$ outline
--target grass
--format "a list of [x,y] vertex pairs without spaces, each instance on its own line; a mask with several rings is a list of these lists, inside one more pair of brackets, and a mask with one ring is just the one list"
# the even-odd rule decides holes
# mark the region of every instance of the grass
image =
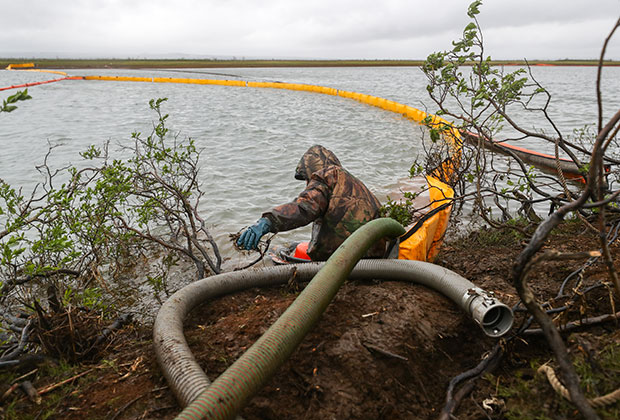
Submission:
[[[503,414],[507,420],[549,420],[559,418],[577,418],[578,414],[574,405],[553,391],[545,376],[535,372],[542,363],[536,359],[530,361],[530,366],[522,368],[512,373],[510,377],[489,375],[484,378],[497,391],[495,396],[505,401],[506,410]],[[618,387],[617,379],[620,372],[620,344],[612,342],[608,344],[597,353],[595,361],[590,360],[581,352],[576,354],[574,360],[575,369],[581,381],[581,386],[587,398],[591,398],[611,392]],[[595,409],[602,419],[620,419],[620,403],[618,403]]]
[[[76,387],[72,385],[68,384],[52,392],[45,394],[41,400],[41,405],[35,405],[32,403],[28,403],[33,409],[27,413],[23,413],[23,405],[20,400],[25,399],[20,390],[16,390],[12,396],[14,400],[5,406],[0,406],[0,414],[4,419],[9,420],[45,419],[56,418],[56,413],[59,406],[65,398],[69,397],[71,393]],[[61,361],[56,365],[46,365],[39,368],[39,372],[34,372],[39,376],[50,377],[53,381],[58,382],[71,376],[76,371],[76,367],[70,365],[65,362]],[[12,384],[17,378],[19,374],[15,373],[5,373],[0,376],[0,382],[7,384]],[[34,381],[37,377],[31,377],[30,379]]]
[[466,250],[471,247],[485,247],[492,248],[501,246],[504,247],[518,247],[522,241],[527,239],[520,230],[528,230],[529,223],[521,218],[517,218],[504,223],[506,228],[501,229],[497,229],[484,226],[477,230],[451,241],[452,245]]
[[[149,68],[221,68],[232,67],[236,68],[253,67],[368,67],[391,66],[409,66],[418,67],[423,64],[425,60],[281,60],[277,59],[269,60],[230,60],[208,59],[197,60],[191,59],[66,59],[39,59],[35,57],[25,57],[21,58],[0,58],[0,69],[6,68],[10,64],[15,63],[34,62],[37,68],[56,69],[110,68],[142,69]],[[533,60],[528,63],[533,66],[544,65],[567,66],[594,66],[598,64],[598,60]],[[525,65],[524,60],[495,60],[493,65]],[[612,66],[620,66],[620,61],[605,61],[605,65]]]

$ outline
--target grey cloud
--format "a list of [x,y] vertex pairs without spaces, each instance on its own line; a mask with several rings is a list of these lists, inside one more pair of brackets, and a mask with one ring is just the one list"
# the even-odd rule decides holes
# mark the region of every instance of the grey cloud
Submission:
[[[37,0],[8,1],[0,18],[0,54],[12,51],[70,51],[124,56],[128,55],[169,52],[271,57],[342,58],[423,58],[431,51],[448,49],[451,40],[458,38],[468,21],[466,13],[470,0],[447,0],[432,2],[404,0],[316,0],[309,2],[278,0],[178,0],[174,2],[160,0],[106,1],[66,0],[47,1]],[[554,54],[557,50],[571,50],[591,56],[598,47],[607,28],[620,13],[620,2],[616,0],[522,0],[518,1],[486,0],[481,8],[480,23],[491,50],[501,55],[527,56],[529,52]],[[564,40],[553,35],[557,25],[568,38]],[[541,38],[537,43],[529,40],[532,33]]]

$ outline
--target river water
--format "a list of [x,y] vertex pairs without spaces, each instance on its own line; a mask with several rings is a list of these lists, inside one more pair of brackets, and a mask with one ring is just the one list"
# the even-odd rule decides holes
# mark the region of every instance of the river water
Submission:
[[[263,211],[292,199],[303,189],[303,184],[293,178],[294,169],[301,155],[313,144],[321,144],[335,152],[346,169],[360,178],[383,200],[399,178],[406,177],[412,163],[420,151],[421,127],[401,116],[348,99],[313,93],[283,90],[201,85],[89,81],[66,81],[31,87],[28,91],[34,99],[18,104],[19,109],[9,114],[0,114],[0,177],[14,186],[30,187],[41,178],[34,167],[42,162],[50,144],[57,145],[49,159],[53,167],[80,162],[78,153],[91,144],[100,145],[109,140],[114,144],[129,144],[132,131],[150,134],[155,116],[148,106],[149,99],[168,97],[163,109],[169,116],[169,127],[181,138],[192,137],[202,152],[201,179],[205,196],[200,210],[227,256],[236,259],[228,243],[228,235],[257,220]],[[435,110],[426,92],[426,79],[419,69],[411,67],[380,68],[288,68],[164,70],[66,70],[71,75],[96,75],[238,79],[252,81],[276,81],[320,85],[382,97],[431,112]],[[596,67],[535,67],[532,74],[554,95],[549,112],[565,134],[597,119],[595,92]],[[604,72],[603,91],[607,117],[620,108],[620,68],[606,68]],[[62,77],[38,72],[0,71],[0,87]],[[521,122],[530,129],[539,120],[521,112]],[[284,239],[310,235],[307,229],[280,236]],[[550,151],[549,146],[533,143],[525,146],[542,151]],[[16,90],[0,92],[0,99],[5,99]]]

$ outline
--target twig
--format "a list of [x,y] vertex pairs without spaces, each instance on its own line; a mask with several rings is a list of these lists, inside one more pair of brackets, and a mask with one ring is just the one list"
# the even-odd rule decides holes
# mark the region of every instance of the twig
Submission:
[[[605,322],[614,320],[616,321],[620,320],[620,311],[613,314],[605,314],[600,316],[588,318],[583,320],[575,321],[570,322],[558,328],[560,332],[568,331],[584,326],[592,325]],[[543,329],[527,329],[521,334],[530,335],[538,335],[543,334]]]
[[[164,386],[156,388],[155,388],[133,399],[127,403],[122,407],[115,412],[114,416],[109,419],[111,420],[115,420],[120,415],[129,407],[140,399],[149,394],[160,391],[164,389],[168,388],[168,386]],[[167,407],[151,410],[154,411],[170,408],[174,408],[176,406],[170,406],[172,407]]]
[[598,110],[598,129],[599,133],[602,129],[603,121],[603,112],[601,91],[600,87],[601,81],[601,76],[604,58],[607,46],[614,33],[619,26],[620,28],[620,19],[618,19],[613,28],[606,38],[603,45],[600,56],[597,71],[596,89]]
[[75,380],[76,379],[86,375],[91,372],[95,370],[95,368],[91,368],[79,374],[72,376],[72,377],[55,384],[46,387],[41,389],[38,391],[40,395],[50,392],[62,386]]
[[0,369],[11,368],[12,368],[20,364],[20,360],[3,360],[1,361],[0,362]]
[[126,324],[131,322],[133,315],[131,314],[125,314],[120,316],[109,326],[103,329],[101,333],[95,341],[94,347],[100,344],[114,331],[120,329]]
[[608,273],[616,292],[619,299],[620,297],[620,279],[617,271],[615,268],[613,258],[610,251],[607,240],[607,236],[605,232],[605,207],[603,206],[600,210],[599,216],[600,238],[602,253],[604,262],[607,267]]
[[[0,361],[0,369],[14,369],[18,367],[22,370],[38,366],[48,361],[53,361],[53,359],[47,356],[39,354],[25,354],[18,358],[13,360]],[[20,379],[16,379],[16,381]]]
[[13,359],[17,357],[22,352],[26,345],[29,335],[29,331],[33,320],[29,320],[25,327],[22,330],[20,341],[16,349],[10,353],[0,357],[0,361],[8,361]]
[[30,376],[38,371],[38,368],[37,368],[17,378],[12,382],[15,383],[16,383]]
[[150,392],[138,396],[131,400],[122,407],[115,412],[114,416],[112,416],[110,420],[114,420],[130,406],[136,402],[140,399],[149,394]]
[[140,356],[136,358],[136,359],[131,365],[129,370],[123,375],[119,378],[114,381],[114,383],[117,383],[124,380],[130,376],[133,372],[135,372],[143,361],[143,356]]
[[363,342],[362,341],[362,345],[368,349],[372,351],[374,351],[383,355],[405,361],[408,361],[408,358],[405,357],[391,352],[369,343]]
[[14,383],[9,389],[5,391],[5,393],[1,396],[0,397],[0,402],[4,401],[7,398],[20,386],[20,383]]
[[[263,259],[265,255],[269,249],[271,241],[275,236],[275,234],[265,241],[264,249],[261,251],[259,251],[260,255],[256,259],[250,263],[242,267],[236,268],[235,267],[234,271],[238,271],[246,269],[253,266],[254,265],[263,260]],[[230,235],[231,238],[233,238],[233,235]],[[236,241],[234,241],[233,244],[236,244]],[[241,249],[237,247],[238,251],[239,250]]]
[[[483,373],[491,370],[495,368],[501,357],[502,353],[502,349],[501,342],[498,342],[487,356],[475,367],[454,377],[450,382],[446,394],[446,400],[439,418],[441,420],[450,420],[454,411],[459,406],[460,402],[473,388],[475,380]],[[453,394],[456,386],[460,383],[467,380],[467,383],[460,388],[455,395]]]

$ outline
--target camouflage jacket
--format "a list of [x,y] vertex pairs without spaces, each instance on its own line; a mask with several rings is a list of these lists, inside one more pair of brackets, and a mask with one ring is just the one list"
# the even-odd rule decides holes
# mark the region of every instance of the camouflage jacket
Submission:
[[[325,261],[354,231],[367,222],[378,217],[381,204],[362,182],[345,170],[332,152],[316,144],[303,155],[296,169],[295,178],[307,180],[307,186],[294,201],[278,206],[262,215],[271,221],[273,232],[292,230],[313,222],[312,235],[308,249],[308,254],[314,261]],[[385,241],[380,241],[367,253],[366,257],[382,257],[385,251]]]

